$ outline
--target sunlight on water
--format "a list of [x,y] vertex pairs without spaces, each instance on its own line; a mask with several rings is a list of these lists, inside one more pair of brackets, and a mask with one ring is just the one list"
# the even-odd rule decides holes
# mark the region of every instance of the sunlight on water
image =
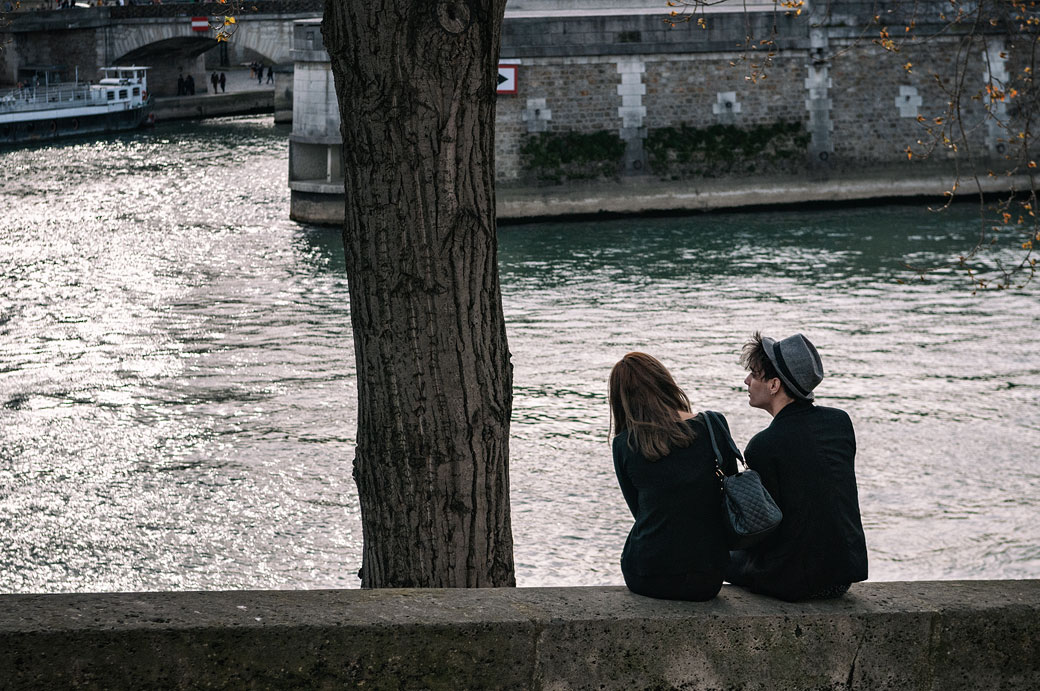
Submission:
[[[301,226],[288,220],[287,130],[255,117],[169,125],[102,143],[81,141],[0,152],[0,526],[0,592],[349,587],[357,585],[362,533],[351,471],[357,398],[343,252],[337,230]],[[618,584],[618,558],[630,520],[613,476],[607,437],[606,378],[612,364],[628,350],[648,350],[670,366],[697,406],[726,413],[741,445],[769,419],[747,405],[736,353],[755,328],[780,336],[802,329],[820,346],[828,376],[818,390],[820,401],[848,409],[858,428],[860,494],[874,579],[1040,577],[1040,541],[1037,451],[1040,446],[1040,367],[1034,354],[1039,317],[1035,289],[971,297],[963,279],[948,274],[910,287],[894,283],[902,259],[934,262],[966,246],[973,233],[970,207],[939,216],[910,206],[833,211],[737,214],[508,227],[499,230],[503,294],[515,371],[511,480],[518,580],[521,585]]]

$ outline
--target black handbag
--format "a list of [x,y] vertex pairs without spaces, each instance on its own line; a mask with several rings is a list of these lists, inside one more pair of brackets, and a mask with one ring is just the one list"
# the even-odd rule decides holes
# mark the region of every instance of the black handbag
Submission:
[[[720,479],[722,491],[722,507],[729,545],[731,549],[745,549],[756,544],[776,530],[782,519],[782,512],[762,484],[759,474],[746,466],[718,412],[704,410],[703,414],[716,460],[716,473]],[[745,467],[745,471],[727,476],[722,469],[723,458],[716,440],[716,425],[719,434],[728,444],[730,449]]]

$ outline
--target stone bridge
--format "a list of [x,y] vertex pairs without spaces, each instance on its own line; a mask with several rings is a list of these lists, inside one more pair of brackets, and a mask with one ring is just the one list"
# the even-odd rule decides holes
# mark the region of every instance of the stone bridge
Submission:
[[153,67],[149,79],[151,93],[158,95],[172,94],[179,73],[192,74],[200,90],[207,84],[206,71],[254,62],[291,68],[292,22],[297,19],[321,17],[322,0],[257,0],[249,3],[237,17],[236,30],[230,41],[218,43],[211,27],[193,25],[192,17],[222,17],[228,6],[216,3],[111,6],[44,11],[18,12],[7,15],[10,25],[0,29],[0,83],[16,83],[20,68],[46,65],[63,66],[69,79],[77,70],[81,79],[94,79],[99,67],[116,64],[137,64]]

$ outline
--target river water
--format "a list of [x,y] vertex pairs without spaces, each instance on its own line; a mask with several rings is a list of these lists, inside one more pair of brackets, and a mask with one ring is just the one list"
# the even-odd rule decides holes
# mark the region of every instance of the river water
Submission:
[[[343,253],[338,230],[291,223],[286,178],[287,130],[259,117],[169,125],[103,142],[74,141],[0,153],[0,592],[356,587],[361,547],[360,520],[351,472],[357,397]],[[697,407],[723,411],[741,446],[770,419],[748,406],[736,355],[754,329],[779,336],[801,330],[819,345],[828,375],[817,391],[820,402],[849,410],[859,435],[858,477],[873,580],[1040,577],[1040,366],[1036,346],[1040,314],[1036,289],[972,296],[964,279],[948,273],[911,286],[897,284],[900,260],[937,261],[971,244],[978,210],[969,205],[938,216],[919,206],[726,214],[500,228],[502,287],[516,382],[510,458],[518,585],[620,584],[618,559],[630,520],[613,476],[607,434],[606,379],[612,363],[629,350],[647,350],[668,364]]]

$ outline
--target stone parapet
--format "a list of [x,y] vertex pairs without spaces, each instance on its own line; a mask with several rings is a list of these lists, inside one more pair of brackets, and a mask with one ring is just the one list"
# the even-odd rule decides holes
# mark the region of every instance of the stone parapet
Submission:
[[695,22],[672,24],[665,22],[669,14],[667,5],[662,2],[660,14],[597,15],[593,14],[582,16],[507,17],[503,25],[501,58],[542,57],[562,57],[588,55],[646,55],[684,53],[732,52],[749,32],[758,37],[768,36],[775,25],[776,33],[775,42],[778,49],[806,49],[807,15],[792,16],[754,13],[713,14],[706,29],[701,29]]
[[857,584],[840,600],[789,604],[728,587],[709,603],[668,602],[635,596],[622,587],[443,590],[164,593],[0,596],[0,664],[6,688],[210,688],[537,689],[977,689],[1032,690],[1040,687],[1040,580],[882,583]]
[[233,93],[211,94],[201,94],[193,96],[154,97],[153,113],[157,121],[163,121],[179,119],[196,119],[234,115],[274,112],[274,92],[270,90],[259,90]]

